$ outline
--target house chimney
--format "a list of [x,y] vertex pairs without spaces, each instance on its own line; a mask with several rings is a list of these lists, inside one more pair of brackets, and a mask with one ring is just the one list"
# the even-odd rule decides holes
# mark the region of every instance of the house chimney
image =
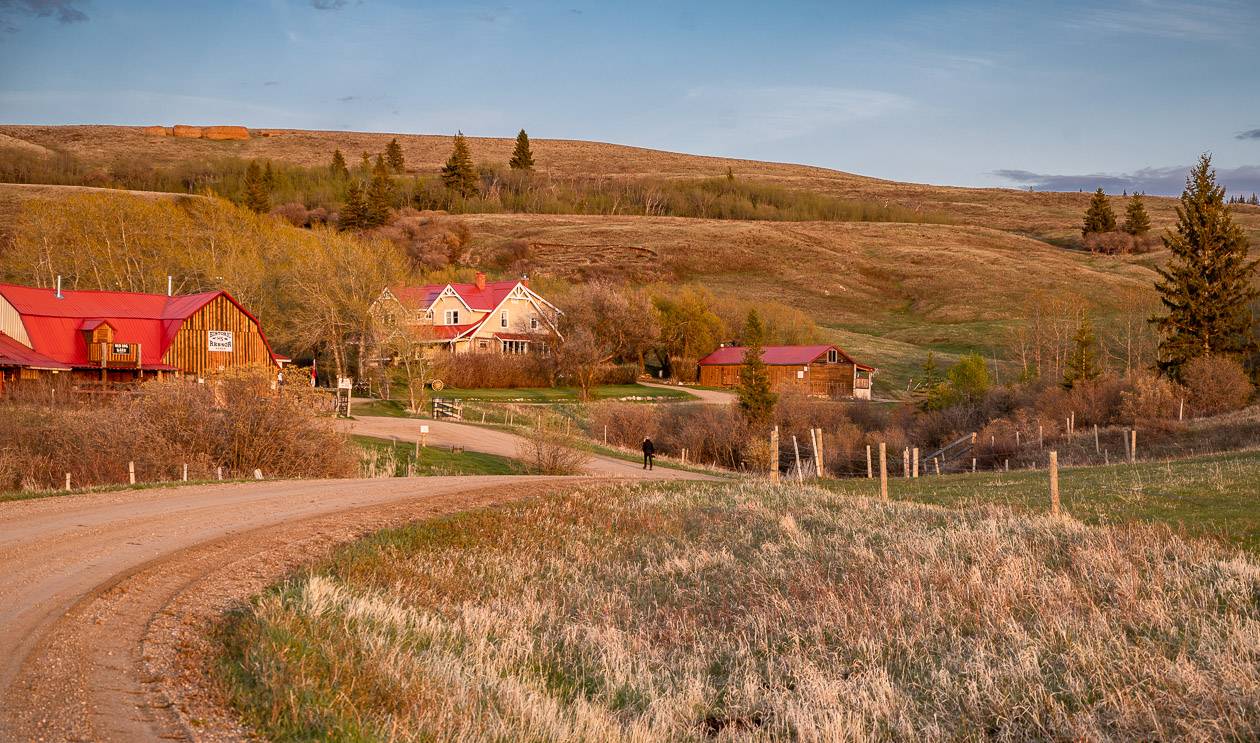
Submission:
[[62,279],[61,275],[57,275],[56,282],[56,299],[63,299],[62,288]]
[[478,290],[484,290],[486,285],[486,276],[484,272],[478,271],[475,276],[475,285]]
[[530,280],[527,274],[521,276],[520,283],[527,288],[529,288],[529,282]]

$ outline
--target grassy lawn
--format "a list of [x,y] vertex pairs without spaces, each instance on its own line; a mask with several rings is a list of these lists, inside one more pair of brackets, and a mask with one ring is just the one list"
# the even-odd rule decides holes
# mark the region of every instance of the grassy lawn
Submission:
[[432,447],[420,447],[418,457],[414,444],[402,442],[396,444],[389,440],[357,435],[351,437],[361,450],[361,461],[365,476],[414,476],[519,474],[521,470],[518,462],[514,459],[486,453],[467,451],[457,453],[444,448]]
[[269,740],[672,741],[1256,739],[1260,734],[1260,664],[1255,663],[1254,629],[1260,621],[1260,564],[1205,541],[1188,542],[1149,524],[1101,527],[988,507],[960,509],[856,497],[820,489],[745,483],[583,485],[568,494],[442,518],[374,534],[293,576],[229,617],[220,628],[219,678],[241,716]]
[[[450,399],[490,402],[548,402],[575,401],[579,399],[579,389],[572,387],[557,387],[551,388],[479,389],[464,389],[448,388],[432,396]],[[693,398],[683,390],[653,388],[635,384],[628,385],[606,385],[597,387],[592,390],[592,398],[597,400],[642,398],[657,401],[688,400]]]
[[[1073,516],[1088,523],[1114,523],[1132,520],[1161,522],[1184,534],[1222,539],[1260,554],[1260,451],[1227,453],[1166,462],[1061,469],[1060,476],[1061,505]],[[954,507],[982,504],[999,504],[1017,509],[1043,512],[1049,509],[1048,473],[1044,470],[1003,473],[983,473],[890,480],[890,497],[895,500],[911,500]],[[831,480],[824,485],[837,492],[871,496],[878,494],[877,480]]]

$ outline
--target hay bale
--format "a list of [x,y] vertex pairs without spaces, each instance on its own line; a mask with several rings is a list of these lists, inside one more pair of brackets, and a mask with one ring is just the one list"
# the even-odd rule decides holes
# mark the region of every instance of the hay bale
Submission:
[[176,137],[189,138],[202,138],[202,128],[193,126],[183,125],[175,125],[172,129],[172,135]]
[[147,126],[142,128],[142,132],[147,135],[156,136],[168,136],[172,133],[169,128],[164,126]]
[[248,140],[250,136],[248,129],[242,126],[211,126],[205,127],[202,131],[202,135],[205,139],[212,140]]

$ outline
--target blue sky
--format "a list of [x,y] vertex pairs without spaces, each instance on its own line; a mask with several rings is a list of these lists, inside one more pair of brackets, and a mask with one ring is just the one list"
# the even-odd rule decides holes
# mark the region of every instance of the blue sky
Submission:
[[407,2],[379,0],[265,0],[207,3],[112,0],[0,0],[0,121],[7,123],[215,124],[376,131],[511,136],[522,126],[534,137],[588,139],[695,153],[813,164],[898,180],[969,185],[1177,192],[1186,166],[1210,150],[1224,182],[1236,191],[1260,191],[1260,2],[1256,0],[1115,0],[1111,2],[682,2]]

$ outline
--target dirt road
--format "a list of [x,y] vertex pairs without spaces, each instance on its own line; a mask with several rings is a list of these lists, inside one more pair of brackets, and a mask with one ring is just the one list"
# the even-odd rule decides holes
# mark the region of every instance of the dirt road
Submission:
[[696,398],[698,402],[717,405],[730,405],[737,401],[737,397],[734,393],[721,390],[708,389],[677,385],[670,385],[639,381],[640,385],[659,389],[680,390],[687,393]]
[[[357,434],[384,438],[397,437],[400,441],[415,442],[420,435],[420,425],[428,425],[427,443],[436,446],[459,446],[465,449],[513,458],[517,457],[523,440],[520,436],[488,427],[463,424],[442,420],[425,420],[401,418],[361,416],[345,422],[346,429]],[[695,479],[703,477],[689,472],[659,467],[651,472],[643,470],[641,464],[605,456],[592,456],[587,466],[588,473],[592,475],[629,478],[676,479]]]
[[0,741],[55,740],[127,741],[235,738],[240,734],[205,691],[206,631],[223,611],[336,544],[382,526],[571,486],[580,479],[484,476],[365,480],[284,481],[99,493],[0,503]]

